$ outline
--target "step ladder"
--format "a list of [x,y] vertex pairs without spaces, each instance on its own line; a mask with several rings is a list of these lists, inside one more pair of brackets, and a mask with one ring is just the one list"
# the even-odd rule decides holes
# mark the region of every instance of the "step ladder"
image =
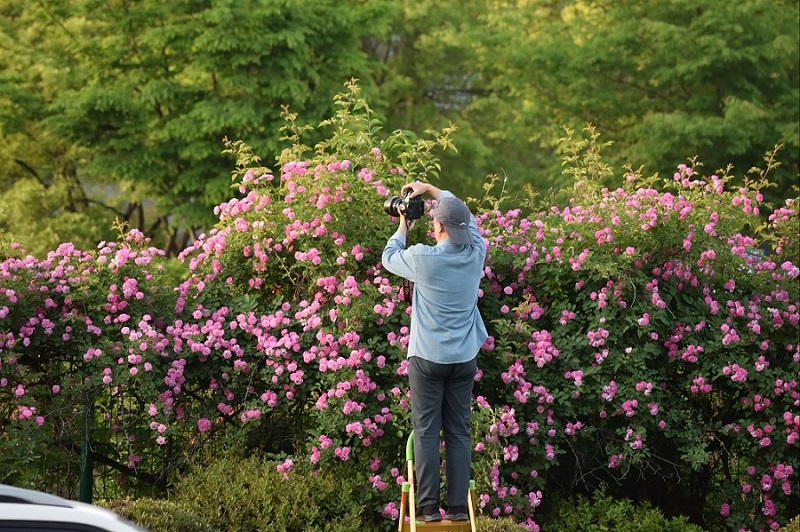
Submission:
[[[469,521],[456,521],[444,520],[436,522],[424,522],[416,520],[415,484],[414,465],[413,430],[407,439],[406,450],[407,480],[402,483],[401,499],[398,528],[398,532],[456,532],[477,532],[476,525],[476,513],[475,481],[470,479],[468,501]],[[407,512],[410,520],[406,522]]]

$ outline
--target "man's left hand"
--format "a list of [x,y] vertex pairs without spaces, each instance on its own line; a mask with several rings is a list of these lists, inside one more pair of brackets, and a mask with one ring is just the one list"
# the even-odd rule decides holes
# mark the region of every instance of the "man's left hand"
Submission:
[[399,230],[401,233],[406,234],[414,227],[415,220],[408,220],[405,216],[401,214],[400,217],[400,225]]

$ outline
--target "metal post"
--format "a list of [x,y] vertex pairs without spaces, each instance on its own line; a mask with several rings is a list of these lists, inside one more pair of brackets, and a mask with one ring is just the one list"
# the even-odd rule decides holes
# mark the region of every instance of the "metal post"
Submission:
[[80,501],[89,504],[92,502],[93,488],[93,462],[91,452],[91,442],[90,438],[91,432],[91,426],[93,415],[93,399],[89,397],[84,407],[83,429],[81,447],[80,472]]

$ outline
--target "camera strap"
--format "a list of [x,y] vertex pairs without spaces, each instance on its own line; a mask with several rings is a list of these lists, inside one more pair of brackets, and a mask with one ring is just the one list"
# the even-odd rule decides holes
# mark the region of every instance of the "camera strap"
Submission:
[[[409,280],[405,278],[402,278],[403,295],[403,299],[410,307],[412,304],[412,299],[413,293],[414,283]],[[408,249],[409,245],[410,233],[410,228],[407,221],[404,217],[404,222],[406,226],[406,240],[405,249]]]

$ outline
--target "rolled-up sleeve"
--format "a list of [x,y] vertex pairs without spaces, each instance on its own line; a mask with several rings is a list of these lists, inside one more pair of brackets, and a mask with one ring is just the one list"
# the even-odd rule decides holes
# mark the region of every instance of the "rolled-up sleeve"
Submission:
[[485,257],[485,249],[486,245],[478,229],[476,221],[474,215],[471,214],[469,227],[471,235],[473,241],[473,245],[477,246],[483,249],[483,254]]

